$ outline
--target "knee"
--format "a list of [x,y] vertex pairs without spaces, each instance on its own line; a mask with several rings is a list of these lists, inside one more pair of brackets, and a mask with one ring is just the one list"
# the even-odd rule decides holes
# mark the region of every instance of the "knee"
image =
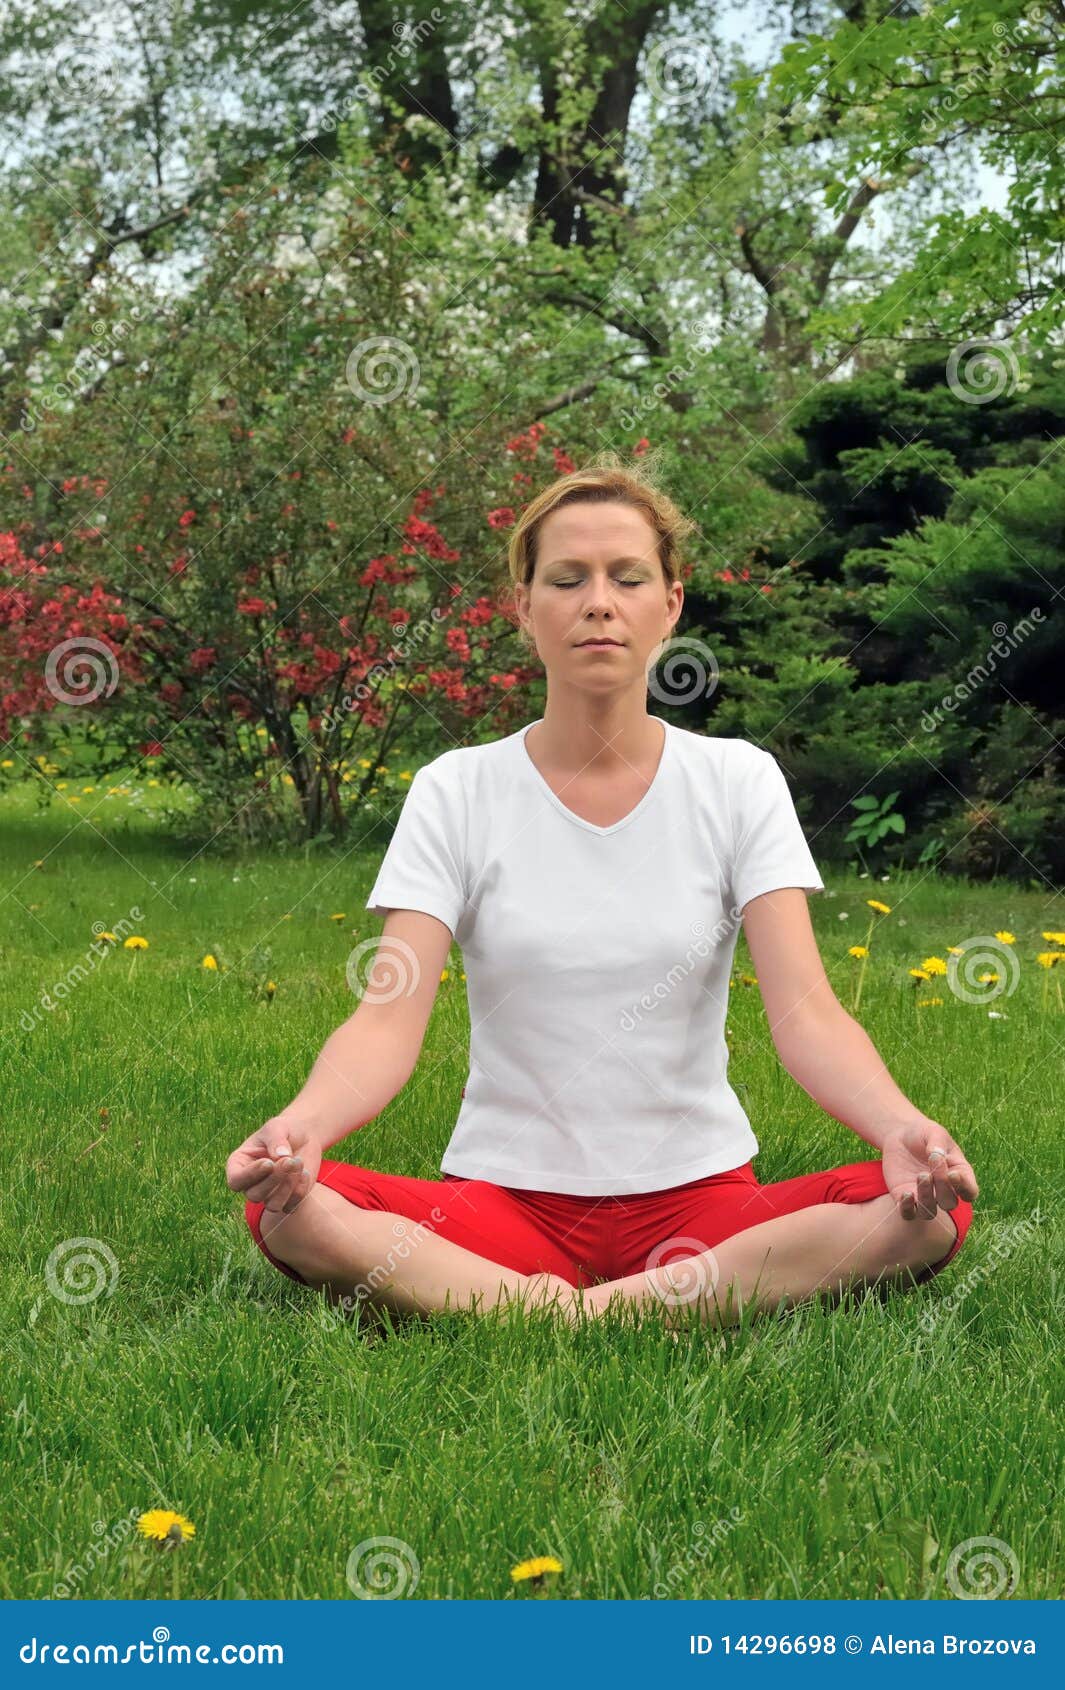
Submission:
[[316,1218],[313,1204],[306,1198],[291,1212],[263,1209],[259,1219],[260,1233],[272,1256],[297,1270],[304,1279],[324,1278],[325,1253],[322,1247],[321,1228]]
[[942,1265],[957,1243],[964,1235],[957,1210],[950,1212],[939,1210],[934,1217],[917,1217],[905,1220],[890,1197],[893,1212],[884,1228],[883,1244],[885,1265],[890,1272],[910,1271],[921,1273]]

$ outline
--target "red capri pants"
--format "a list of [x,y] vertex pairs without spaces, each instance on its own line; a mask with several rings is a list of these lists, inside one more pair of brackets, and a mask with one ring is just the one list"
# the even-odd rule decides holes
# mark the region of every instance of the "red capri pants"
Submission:
[[[641,1271],[654,1253],[657,1267],[713,1248],[730,1236],[769,1219],[821,1203],[863,1203],[886,1193],[880,1160],[865,1160],[762,1185],[750,1163],[685,1184],[654,1192],[595,1197],[520,1189],[451,1175],[433,1180],[381,1172],[345,1162],[322,1160],[318,1182],[338,1191],[356,1207],[396,1213],[503,1267],[525,1274],[549,1273],[581,1288]],[[961,1199],[950,1213],[958,1236],[943,1259],[914,1276],[920,1282],[941,1271],[960,1249],[972,1220],[972,1204]],[[302,1276],[270,1254],[260,1231],[263,1204],[246,1201],[246,1219],[258,1247],[284,1274],[303,1283]]]

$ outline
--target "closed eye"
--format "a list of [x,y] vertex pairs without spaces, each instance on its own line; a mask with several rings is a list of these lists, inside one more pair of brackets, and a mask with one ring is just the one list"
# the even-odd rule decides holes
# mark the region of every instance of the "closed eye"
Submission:
[[[580,585],[581,583],[574,581],[567,582],[559,581],[554,583],[554,586],[566,589]],[[637,586],[645,584],[641,579],[635,579],[633,580],[622,580],[618,584],[625,586]]]

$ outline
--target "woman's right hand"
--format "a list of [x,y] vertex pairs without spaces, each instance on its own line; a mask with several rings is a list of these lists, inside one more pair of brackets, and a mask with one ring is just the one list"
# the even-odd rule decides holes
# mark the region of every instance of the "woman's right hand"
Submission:
[[291,1213],[316,1184],[323,1153],[313,1117],[281,1114],[270,1119],[257,1131],[249,1136],[228,1158],[226,1166],[227,1183],[231,1190],[242,1192],[247,1200],[263,1203],[267,1210]]

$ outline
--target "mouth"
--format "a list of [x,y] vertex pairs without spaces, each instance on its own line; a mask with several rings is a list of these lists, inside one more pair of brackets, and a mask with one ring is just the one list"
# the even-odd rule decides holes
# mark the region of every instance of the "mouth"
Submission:
[[622,642],[616,640],[603,638],[594,639],[578,642],[578,648],[586,647],[609,648],[615,647],[620,648]]

